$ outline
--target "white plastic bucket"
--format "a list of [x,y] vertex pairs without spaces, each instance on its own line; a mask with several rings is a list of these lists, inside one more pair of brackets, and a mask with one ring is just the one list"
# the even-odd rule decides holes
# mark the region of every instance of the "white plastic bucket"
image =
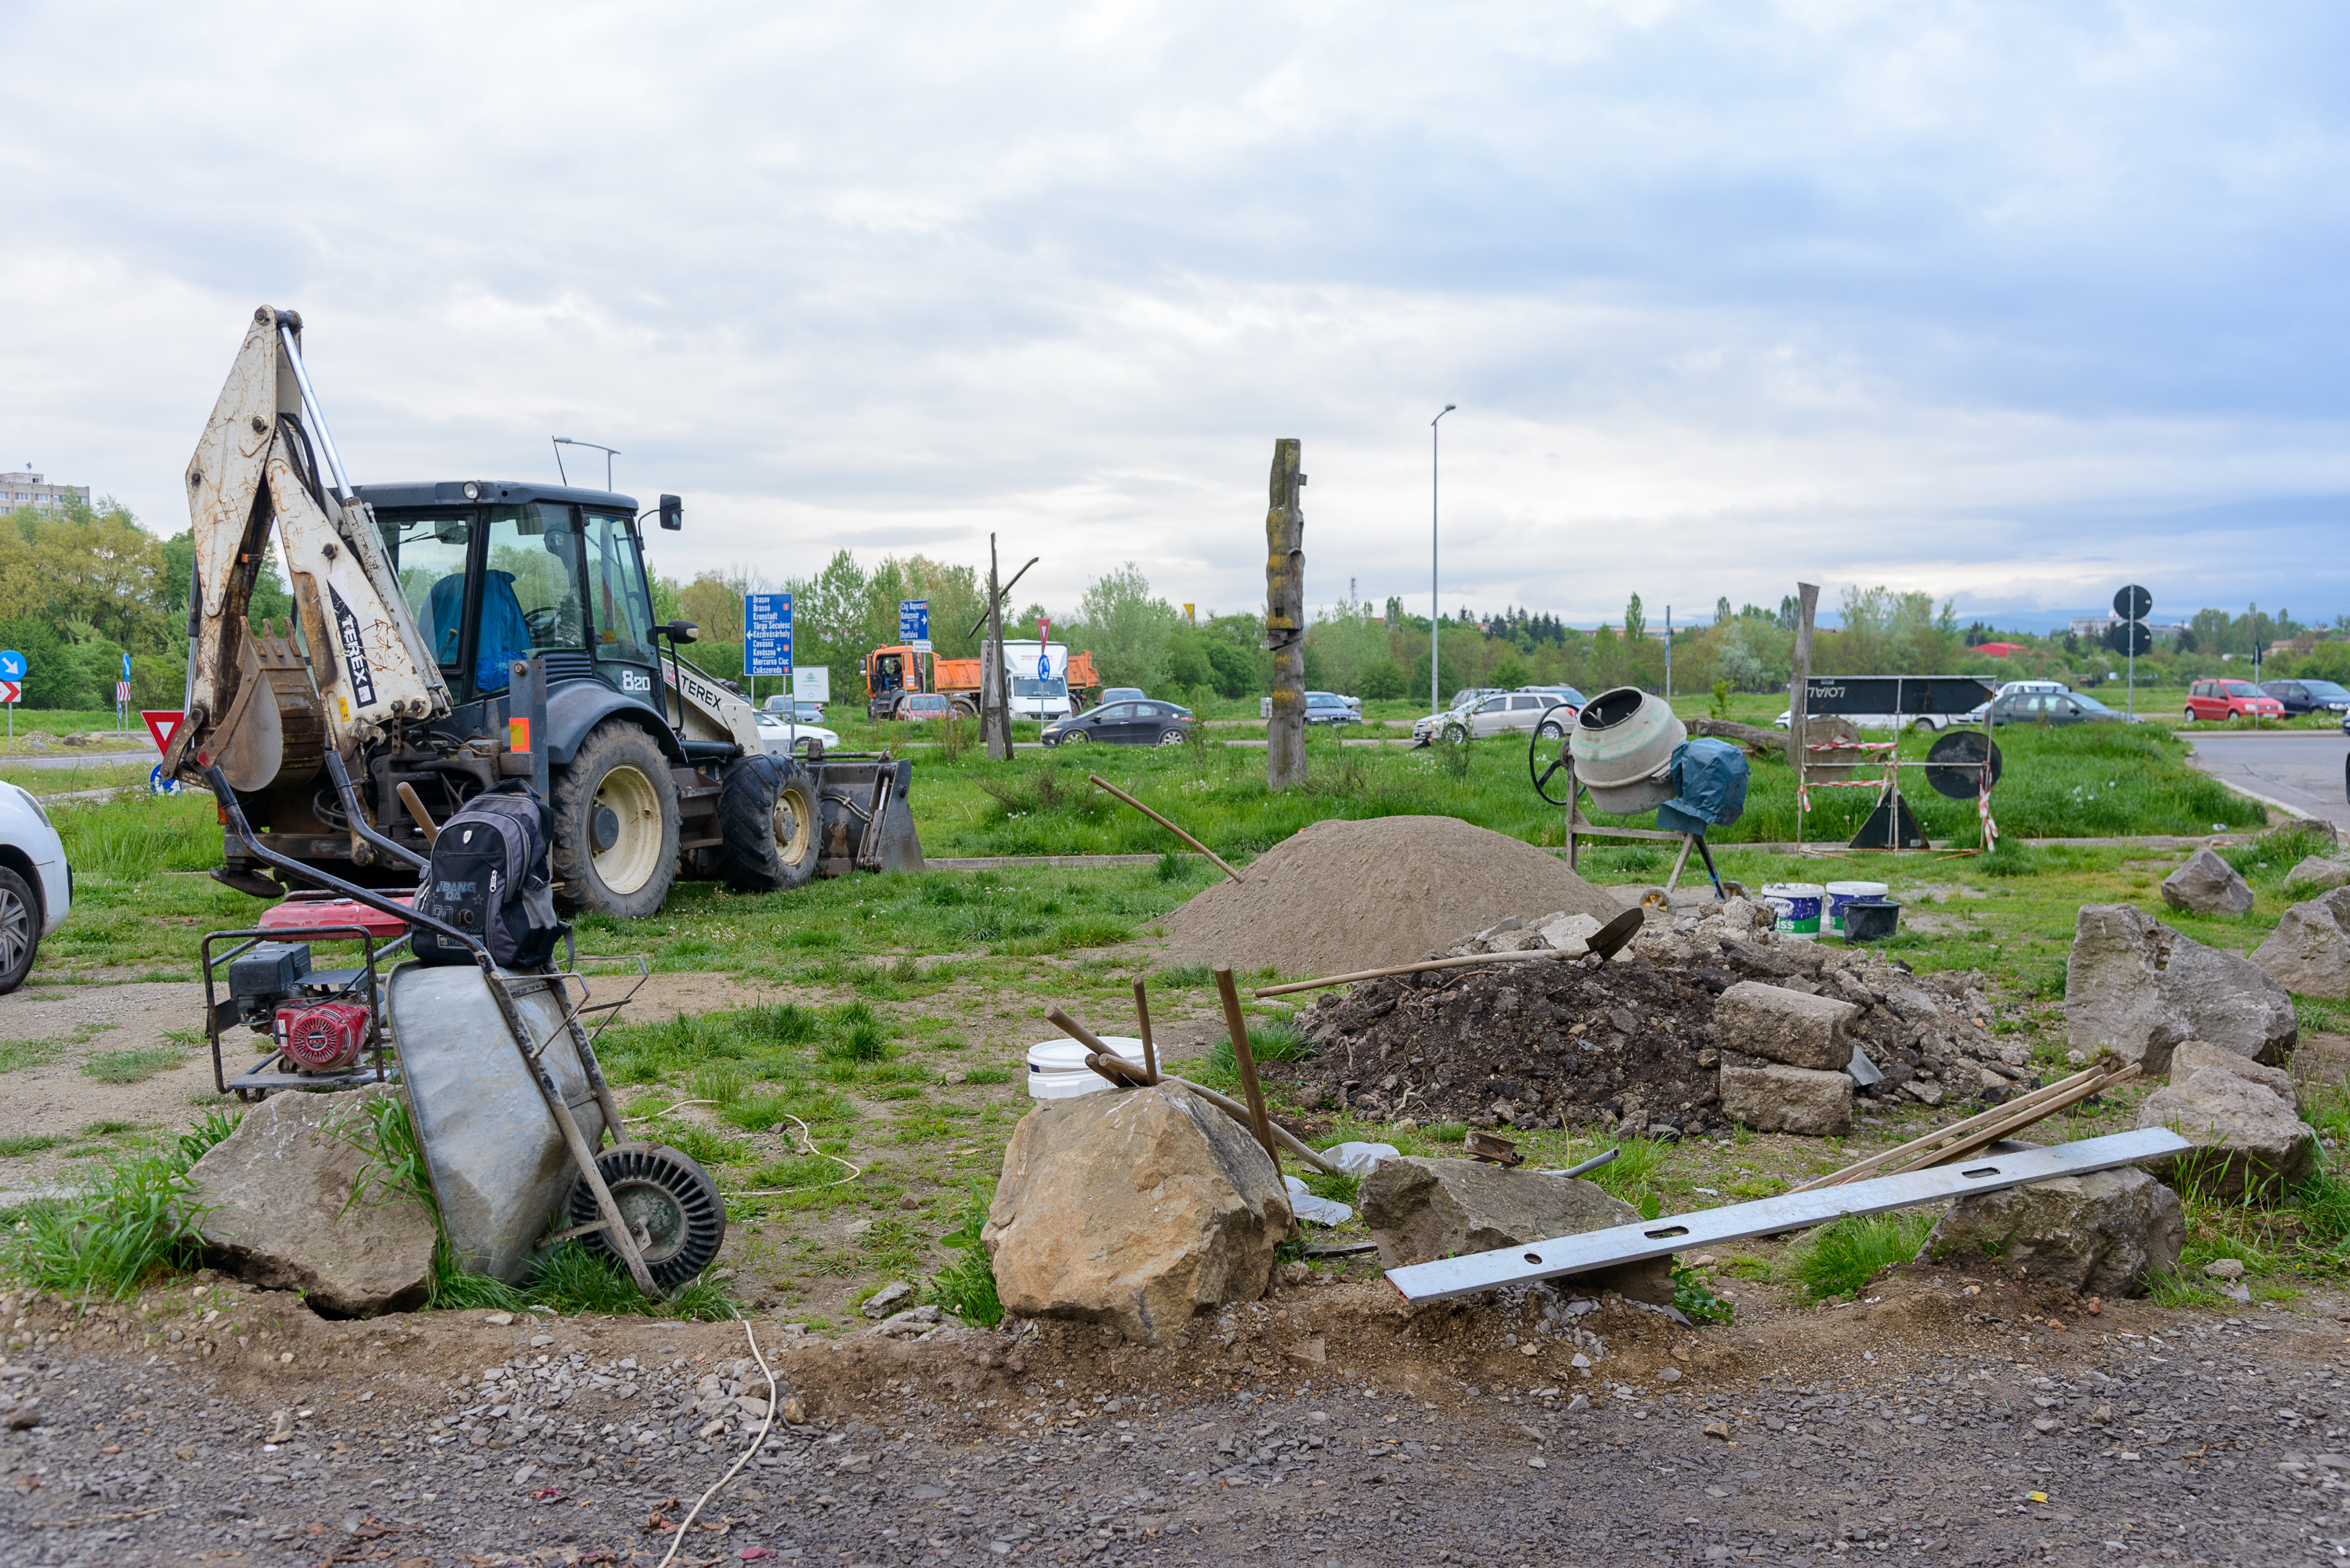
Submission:
[[1821,885],[1804,883],[1768,884],[1762,889],[1762,898],[1775,911],[1774,928],[1779,933],[1803,940],[1816,940],[1821,931],[1822,908],[1825,890]]
[[1889,894],[1888,885],[1880,882],[1860,881],[1835,881],[1825,885],[1825,902],[1824,908],[1822,930],[1839,937],[1845,933],[1844,905],[1856,898],[1884,898]]
[[[1034,1044],[1026,1054],[1029,1096],[1042,1100],[1073,1097],[1110,1087],[1109,1082],[1085,1064],[1087,1048],[1075,1040],[1057,1038]],[[1143,1057],[1139,1037],[1101,1036],[1102,1043],[1121,1057],[1139,1064]]]

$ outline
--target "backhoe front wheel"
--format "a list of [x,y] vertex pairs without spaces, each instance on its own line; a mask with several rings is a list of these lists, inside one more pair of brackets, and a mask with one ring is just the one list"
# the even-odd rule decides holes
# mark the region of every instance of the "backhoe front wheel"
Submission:
[[553,832],[552,858],[559,898],[566,908],[628,919],[648,918],[660,909],[676,877],[680,834],[678,796],[666,757],[649,734],[633,724],[609,719],[590,732],[552,784]]
[[717,815],[723,843],[722,876],[736,890],[765,892],[796,889],[811,880],[817,866],[819,817],[815,785],[802,763],[765,754],[739,758],[723,771]]

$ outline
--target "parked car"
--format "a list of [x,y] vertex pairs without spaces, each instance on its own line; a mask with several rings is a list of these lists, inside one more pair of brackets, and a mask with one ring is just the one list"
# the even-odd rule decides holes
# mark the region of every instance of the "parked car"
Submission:
[[784,694],[766,698],[762,704],[762,711],[782,716],[788,720],[795,717],[803,724],[823,724],[824,711],[822,705],[806,699],[795,700]]
[[2261,683],[2261,689],[2282,703],[2288,715],[2321,711],[2350,715],[2350,690],[2332,681],[2318,680],[2279,680]]
[[70,909],[73,880],[61,841],[36,796],[15,784],[0,784],[0,994],[14,992],[24,982],[35,962],[40,940],[61,927]]
[[1482,738],[1505,732],[1541,733],[1552,739],[1564,734],[1575,717],[1564,702],[1544,692],[1502,692],[1488,696],[1471,706],[1417,721],[1413,728],[1413,742],[1423,744],[1440,737],[1451,742],[1471,737]]
[[2236,680],[2198,680],[2191,685],[2183,709],[2188,721],[2223,722],[2239,717],[2260,718],[2282,718],[2283,703],[2250,681]]
[[1058,719],[1045,725],[1040,737],[1045,746],[1095,742],[1138,745],[1170,745],[1182,743],[1193,729],[1191,713],[1175,704],[1150,700],[1105,703],[1081,714]]
[[958,711],[951,701],[946,695],[936,693],[909,692],[902,695],[892,711],[891,718],[910,722],[943,722],[955,718]]
[[763,711],[755,715],[764,752],[775,756],[798,755],[804,758],[839,748],[841,739],[837,732],[822,726],[801,722],[795,724],[787,715]]
[[[2064,693],[2069,690],[2060,682],[2043,680],[2023,680],[2002,682],[1994,691],[1994,700],[2019,692]],[[1977,705],[1963,716],[1963,722],[1981,724],[1987,718],[1991,704],[1987,702]]]
[[2024,723],[2064,725],[2093,722],[2123,722],[2126,716],[2092,698],[2061,691],[2056,692],[2033,691],[2014,693],[1996,699],[1991,706],[1993,722],[2000,725]]
[[1308,691],[1305,694],[1306,709],[1304,721],[1306,724],[1341,725],[1360,722],[1359,700],[1331,692]]
[[1504,693],[1507,689],[1496,688],[1464,688],[1456,691],[1445,707],[1447,711],[1456,711],[1471,706],[1485,698]]
[[1529,685],[1517,689],[1522,692],[1549,696],[1554,702],[1565,706],[1569,711],[1567,716],[1570,720],[1578,714],[1586,702],[1586,695],[1571,686],[1558,685],[1549,686]]
[[1131,688],[1107,688],[1103,691],[1096,706],[1103,706],[1115,702],[1149,701],[1148,693],[1140,689]]
[[[1946,712],[1907,714],[1835,714],[1857,730],[1897,730],[1906,728],[1927,732],[1945,730],[1956,723],[1979,722],[1986,705],[1980,705],[1966,712]],[[1791,710],[1783,710],[1773,722],[1774,728],[1783,731],[1791,727]]]

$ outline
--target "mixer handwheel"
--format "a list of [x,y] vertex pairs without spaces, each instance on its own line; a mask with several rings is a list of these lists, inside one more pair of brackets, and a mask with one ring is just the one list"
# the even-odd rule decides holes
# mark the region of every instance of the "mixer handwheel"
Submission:
[[[598,1154],[597,1167],[634,1235],[647,1270],[663,1290],[694,1278],[714,1260],[724,1236],[723,1205],[713,1181],[697,1163],[678,1150],[655,1144],[635,1143],[616,1146]],[[572,1226],[593,1225],[602,1219],[594,1193],[584,1179],[575,1182],[568,1207]],[[606,1232],[598,1230],[583,1238],[588,1245],[619,1259]]]
[[[1544,741],[1553,738],[1539,731],[1529,741],[1529,775],[1538,794],[1550,805],[1565,807],[1574,799],[1576,788],[1572,760],[1568,750],[1569,741],[1563,736],[1556,739],[1556,756],[1545,768],[1543,764],[1542,756]],[[1566,774],[1566,796],[1563,799],[1552,795],[1546,787],[1551,779],[1561,773]]]

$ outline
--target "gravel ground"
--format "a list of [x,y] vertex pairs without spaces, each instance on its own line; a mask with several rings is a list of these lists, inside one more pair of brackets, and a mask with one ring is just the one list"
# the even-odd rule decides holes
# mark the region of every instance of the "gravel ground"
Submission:
[[[2350,1419],[2339,1300],[2226,1319],[2114,1303],[2053,1330],[2044,1298],[1994,1269],[1970,1280],[1948,1270],[1884,1279],[1856,1309],[1755,1312],[1756,1323],[1694,1332],[1617,1303],[1579,1304],[1541,1291],[1480,1307],[1407,1312],[1381,1284],[1297,1288],[1199,1324],[1195,1344],[1142,1351],[1072,1324],[815,1343],[754,1324],[791,1395],[758,1455],[680,1543],[676,1562],[1289,1563],[1811,1563],[1855,1550],[1955,1563],[2330,1563],[2350,1551]],[[13,1342],[0,1368],[0,1560],[11,1563],[658,1563],[690,1507],[755,1434],[768,1388],[736,1324],[442,1314],[323,1324],[292,1300],[214,1281],[73,1317],[50,1302],[2,1299]]]

